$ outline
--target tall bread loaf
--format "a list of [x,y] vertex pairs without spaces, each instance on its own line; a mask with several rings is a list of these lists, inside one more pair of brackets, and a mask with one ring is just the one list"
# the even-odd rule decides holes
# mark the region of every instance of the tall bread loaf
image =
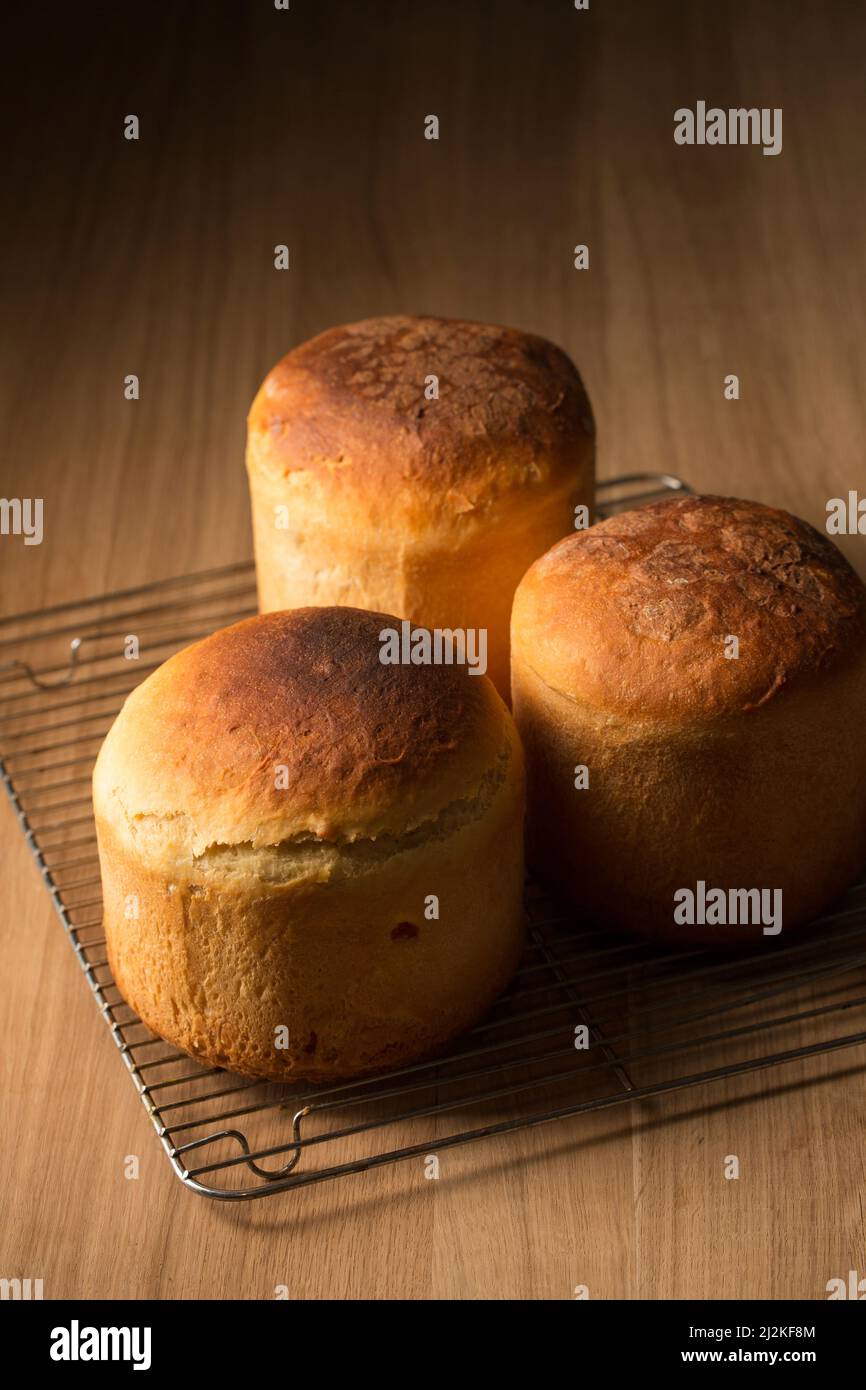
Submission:
[[[675,892],[706,888],[782,890],[784,931],[825,908],[866,866],[866,588],[838,550],[812,527],[784,512],[752,502],[691,496],[627,512],[561,542],[531,567],[516,593],[512,625],[514,710],[528,760],[530,846],[533,858],[561,893],[579,908],[613,926],[658,937],[711,944],[764,934],[764,923],[685,924],[674,921]],[[576,788],[576,768],[586,766],[589,786]]]
[[379,632],[394,619],[343,607],[263,615],[221,631],[172,657],[130,695],[101,749],[94,773],[94,794],[109,960],[122,995],[154,1031],[200,1059],[246,1074],[318,1081],[361,1074],[428,1055],[486,1011],[514,969],[523,941],[523,760],[512,719],[490,682],[456,667],[384,666],[379,659]]
[[547,340],[509,328],[437,318],[397,316],[371,319],[330,330],[292,350],[266,377],[249,412],[247,453],[260,607],[264,612],[310,605],[347,605],[391,613],[428,627],[488,629],[488,673],[507,700],[509,685],[509,619],[514,590],[529,564],[575,526],[575,506],[593,507],[594,429],[591,410],[580,376],[566,354]]

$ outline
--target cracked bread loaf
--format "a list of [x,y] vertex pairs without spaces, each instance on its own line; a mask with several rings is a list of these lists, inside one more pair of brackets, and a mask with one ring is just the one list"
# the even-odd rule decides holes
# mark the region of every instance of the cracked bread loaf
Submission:
[[201,1060],[248,1075],[320,1081],[355,1076],[427,1056],[482,1015],[512,975],[523,937],[523,760],[512,718],[490,682],[455,666],[392,666],[379,662],[379,632],[394,619],[349,608],[321,608],[259,616],[223,630],[173,656],[130,694],[101,748],[93,781],[109,960],[120,992],[152,1030]]
[[[514,712],[527,754],[530,855],[560,892],[580,909],[617,928],[708,945],[764,936],[765,921],[741,920],[747,900],[729,896],[735,890],[781,890],[782,927],[789,930],[826,907],[866,866],[866,587],[828,538],[784,512],[752,502],[712,497],[683,497],[621,514],[563,541],[532,566],[515,595],[512,630]],[[727,906],[691,923],[675,919],[675,893],[723,890]]]
[[488,673],[505,699],[509,698],[509,621],[514,590],[527,567],[575,525],[575,506],[593,508],[595,426],[581,379],[567,355],[545,339],[504,327],[427,317],[393,316],[333,328],[294,349],[266,376],[249,412],[246,460],[250,486],[260,609],[264,612],[310,605],[347,605],[385,612],[431,627],[488,629]]

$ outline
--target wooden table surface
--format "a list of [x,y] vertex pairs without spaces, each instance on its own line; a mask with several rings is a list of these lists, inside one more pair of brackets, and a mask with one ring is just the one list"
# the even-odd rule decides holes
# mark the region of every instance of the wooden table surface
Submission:
[[[566,0],[509,2],[293,0],[287,13],[256,4],[46,5],[17,20],[5,58],[8,214],[2,226],[2,495],[45,499],[44,543],[0,537],[2,615],[250,556],[251,542],[243,458],[245,412],[260,378],[288,347],[331,324],[380,313],[421,311],[511,323],[557,339],[578,361],[597,412],[601,474],[670,469],[704,490],[746,495],[787,507],[822,526],[827,498],[866,486],[866,157],[862,63],[866,10],[846,3],[654,3],[596,0],[581,14]],[[440,1181],[426,1181],[420,1160],[247,1205],[220,1205],[189,1194],[172,1174],[87,991],[8,805],[0,806],[2,973],[1,1276],[43,1277],[46,1297],[268,1298],[284,1283],[293,1298],[571,1298],[580,1284],[595,1298],[822,1297],[828,1278],[866,1269],[866,1054],[860,1050],[442,1153]],[[784,149],[775,159],[754,148],[679,148],[673,141],[673,109],[697,102],[784,108]],[[866,538],[849,538],[842,548],[866,574]],[[140,115],[140,141],[123,140],[122,121]],[[590,246],[590,270],[573,269],[575,244]],[[123,399],[126,374],[140,375],[140,400]],[[275,244],[290,246],[290,270],[274,270]],[[439,142],[422,138],[427,114],[440,116]],[[724,1180],[725,1155],[739,1155],[740,1181]],[[742,383],[738,402],[723,397],[728,373]],[[140,1156],[139,1180],[123,1177],[128,1154]]]

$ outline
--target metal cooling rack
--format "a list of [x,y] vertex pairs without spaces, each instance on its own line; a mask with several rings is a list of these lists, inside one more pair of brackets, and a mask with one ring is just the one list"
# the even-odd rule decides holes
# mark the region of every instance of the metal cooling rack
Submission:
[[[809,929],[736,954],[664,950],[601,932],[553,904],[536,884],[528,886],[529,937],[525,958],[515,980],[487,1017],[441,1058],[358,1082],[317,1088],[252,1081],[201,1065],[151,1034],[121,999],[105,959],[98,863],[90,798],[90,777],[95,755],[124,697],[142,678],[181,646],[256,611],[253,566],[246,562],[0,621],[0,776],[78,959],[175,1172],[191,1189],[223,1200],[253,1198],[441,1150],[485,1137],[866,1044],[866,879]],[[599,512],[605,514],[689,488],[674,476],[635,475],[599,485]],[[124,659],[124,639],[133,632],[141,644],[137,661]],[[589,1027],[592,1047],[575,1050],[576,1025]]]

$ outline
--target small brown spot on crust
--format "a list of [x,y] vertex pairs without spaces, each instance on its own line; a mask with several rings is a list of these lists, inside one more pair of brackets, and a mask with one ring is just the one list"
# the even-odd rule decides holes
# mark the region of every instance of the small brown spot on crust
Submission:
[[418,936],[418,927],[410,921],[403,921],[393,928],[391,932],[391,936],[392,940],[412,939]]
[[309,1037],[308,1041],[303,1050],[305,1054],[310,1055],[316,1051],[318,1039],[315,1031],[311,1031]]

